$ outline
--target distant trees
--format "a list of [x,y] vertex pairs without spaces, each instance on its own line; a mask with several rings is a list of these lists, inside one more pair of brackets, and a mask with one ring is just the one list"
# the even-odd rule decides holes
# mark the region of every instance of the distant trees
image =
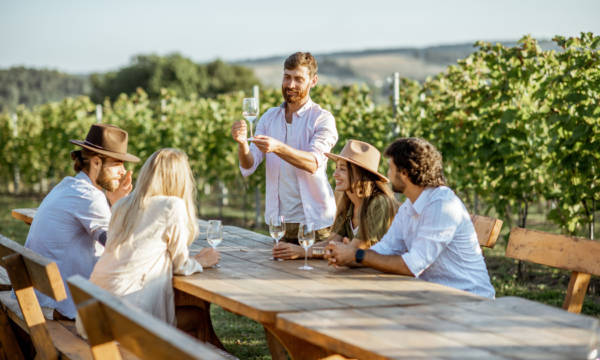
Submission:
[[12,68],[5,70],[0,70],[0,112],[9,112],[14,111],[18,104],[23,104],[27,106],[32,106],[60,100],[68,96],[79,95],[84,94],[89,92],[89,84],[86,76],[76,76],[52,70],[25,68],[21,66]]
[[243,66],[228,64],[219,59],[205,64],[199,64],[179,54],[171,54],[166,56],[150,55],[136,55],[130,64],[116,71],[86,75],[73,75],[51,70],[16,67],[0,71],[0,112],[14,112],[20,103],[28,107],[61,100],[68,96],[89,95],[94,102],[101,103],[106,98],[114,100],[122,93],[133,94],[139,86],[147,93],[150,99],[159,98],[161,88],[168,89],[178,97],[187,98],[194,93],[199,97],[213,97],[219,94],[240,90],[249,91],[253,85],[260,83],[252,70]]
[[206,64],[198,64],[179,54],[171,54],[166,56],[150,55],[139,55],[134,57],[131,64],[116,71],[103,74],[95,74],[91,75],[92,91],[92,101],[101,102],[106,98],[114,100],[122,93],[130,94],[135,92],[136,88],[140,87],[144,89],[151,99],[159,96],[161,87],[171,90],[179,97],[188,97],[193,94],[203,97],[211,97],[236,90],[249,90],[251,86],[259,83],[252,70],[243,66],[227,64],[220,60],[216,60]]

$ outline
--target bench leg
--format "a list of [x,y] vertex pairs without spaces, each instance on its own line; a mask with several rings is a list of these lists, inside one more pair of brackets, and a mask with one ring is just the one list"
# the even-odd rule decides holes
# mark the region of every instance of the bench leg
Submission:
[[[225,350],[225,348],[216,334],[213,327],[210,315],[210,303],[197,298],[174,288],[175,292],[175,297],[176,311],[178,319],[178,328],[185,331],[191,330],[195,331],[199,340],[209,343],[220,349]],[[194,326],[191,326],[185,323],[189,323]],[[187,329],[191,327],[194,329]]]
[[572,272],[569,283],[567,292],[566,297],[563,304],[563,309],[575,313],[580,313],[582,308],[586,292],[590,281],[591,275],[586,273]]
[[18,344],[17,340],[5,311],[0,311],[0,343],[1,347],[0,352],[0,357],[8,359],[24,359],[22,352]]
[[276,329],[272,326],[263,324],[267,341],[273,360],[286,360],[288,352],[291,359],[294,360],[311,360],[324,358],[331,354],[331,353],[320,347],[304,340],[293,336],[285,332]]

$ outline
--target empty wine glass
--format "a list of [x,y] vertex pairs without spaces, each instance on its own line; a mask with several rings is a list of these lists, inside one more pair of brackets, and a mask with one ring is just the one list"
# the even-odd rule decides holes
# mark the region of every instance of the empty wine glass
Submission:
[[249,122],[250,132],[250,136],[249,140],[253,140],[253,123],[257,117],[258,113],[258,102],[256,98],[243,98],[243,115],[245,119]]
[[299,244],[304,248],[305,252],[305,261],[303,266],[299,267],[299,269],[304,270],[311,270],[314,268],[307,265],[307,253],[309,248],[314,244],[315,240],[315,232],[313,223],[308,223],[304,224],[299,224],[298,236]]
[[[209,220],[207,230],[207,241],[214,250],[222,241],[223,237],[223,229],[222,224],[220,220]],[[213,266],[216,267],[221,267],[218,263]]]
[[[284,216],[280,215],[281,216],[272,216],[269,220],[269,230],[270,236],[274,239],[277,247],[280,240],[285,234],[285,227]],[[282,259],[278,258],[272,258],[278,261],[282,261]]]

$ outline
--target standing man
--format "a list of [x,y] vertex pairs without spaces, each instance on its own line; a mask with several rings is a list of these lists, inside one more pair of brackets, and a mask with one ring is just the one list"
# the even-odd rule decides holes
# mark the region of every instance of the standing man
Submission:
[[388,174],[394,192],[403,193],[407,198],[398,211],[388,231],[379,242],[367,250],[358,249],[348,244],[330,242],[326,249],[326,257],[332,265],[346,265],[354,262],[386,272],[412,276],[470,292],[483,297],[494,298],[495,292],[492,286],[472,222],[464,205],[451,189],[445,186],[441,154],[428,142],[419,138],[401,138],[392,143],[385,151],[385,156],[390,158]]
[[77,173],[76,177],[67,176],[45,197],[37,211],[28,234],[25,246],[42,255],[55,261],[58,266],[67,290],[68,299],[57,302],[38,292],[41,306],[54,308],[54,319],[75,318],[76,312],[66,281],[70,276],[78,274],[88,279],[99,256],[96,252],[97,243],[104,246],[111,214],[110,207],[132,190],[131,171],[125,171],[123,161],[138,162],[139,158],[127,153],[128,133],[115,126],[104,124],[93,124],[84,141],[69,140],[83,149],[70,152],[74,164],[74,169]]
[[282,241],[297,243],[298,223],[313,223],[316,231],[316,241],[323,240],[329,236],[329,229],[333,222],[335,214],[335,204],[333,192],[328,182],[326,171],[327,157],[323,154],[331,151],[338,138],[334,117],[310,99],[310,90],[318,83],[317,62],[310,53],[297,52],[285,59],[282,86],[283,103],[280,107],[271,108],[262,116],[257,126],[256,135],[249,146],[247,138],[247,127],[243,120],[235,122],[232,127],[232,137],[238,144],[238,154],[242,176],[250,176],[266,156],[266,192],[265,219],[267,223],[272,217],[284,215],[286,223],[286,233]]

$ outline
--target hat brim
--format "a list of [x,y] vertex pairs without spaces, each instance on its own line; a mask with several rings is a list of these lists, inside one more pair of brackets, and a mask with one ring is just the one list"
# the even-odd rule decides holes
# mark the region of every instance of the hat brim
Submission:
[[102,149],[96,147],[90,146],[79,140],[68,140],[73,144],[80,146],[88,150],[113,158],[127,162],[139,162],[140,160],[139,158],[133,155],[126,153],[126,154],[113,152]]
[[363,169],[375,175],[380,178],[383,182],[389,182],[389,179],[383,175],[375,171],[373,171],[365,167],[361,164],[349,158],[344,157],[336,154],[330,153],[325,153],[324,155],[333,160],[344,160],[362,168]]

